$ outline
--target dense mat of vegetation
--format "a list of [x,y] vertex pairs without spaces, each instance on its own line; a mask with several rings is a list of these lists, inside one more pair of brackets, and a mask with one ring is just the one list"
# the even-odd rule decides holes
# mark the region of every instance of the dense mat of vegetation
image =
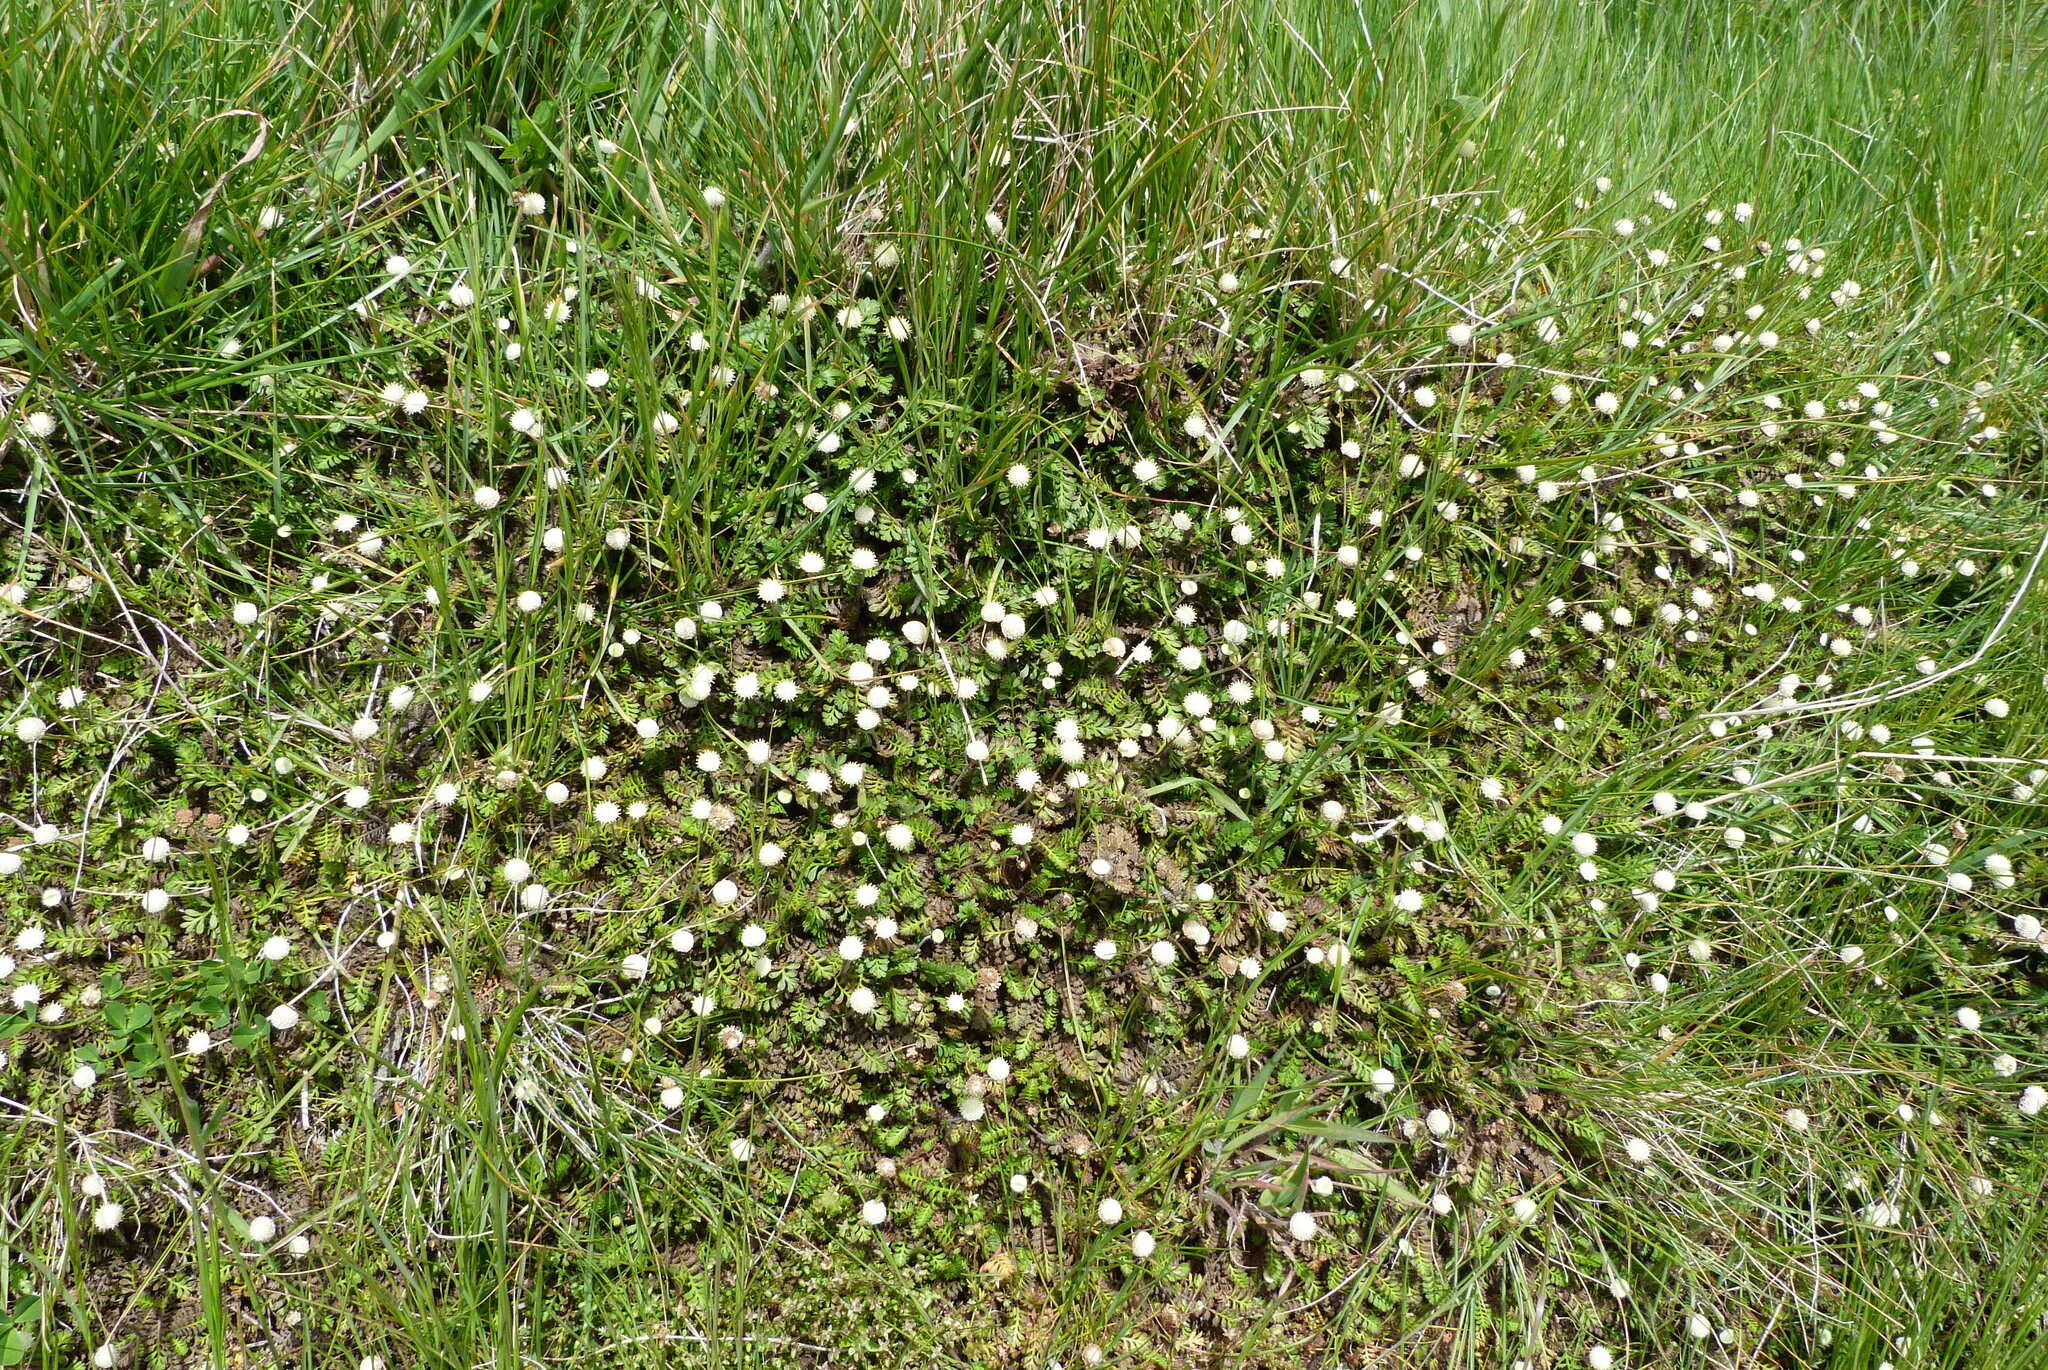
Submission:
[[17,4],[0,24],[0,1365],[77,1366],[965,1365],[2022,1366],[2048,1337],[2048,958],[2040,794],[2048,782],[2048,481],[2044,481],[2048,19],[2001,4],[1508,5],[1109,4],[220,5]]

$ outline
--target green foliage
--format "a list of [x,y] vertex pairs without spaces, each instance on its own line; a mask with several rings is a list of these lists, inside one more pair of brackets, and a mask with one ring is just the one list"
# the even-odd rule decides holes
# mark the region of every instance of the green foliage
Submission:
[[[2013,916],[2038,905],[2044,637],[2031,556],[2041,527],[2043,32],[2038,10],[2003,4],[1049,6],[900,4],[83,6],[50,1],[0,14],[0,680],[4,981],[0,1363],[226,1364],[249,1353],[409,1364],[937,1362],[1293,1365],[1374,1355],[1462,1364],[1723,1356],[1784,1365],[2022,1363],[2039,1333],[2043,1143],[2012,1099],[2040,1071],[2044,986]],[[1754,704],[1791,669],[1860,707],[1808,717]],[[849,675],[880,640],[897,694],[870,727]],[[999,665],[978,606],[992,600],[1027,619]],[[1163,743],[1200,688],[1218,731]],[[1656,817],[1662,791],[1713,799],[1707,820]],[[1679,1336],[1695,1311],[1733,1342]]]

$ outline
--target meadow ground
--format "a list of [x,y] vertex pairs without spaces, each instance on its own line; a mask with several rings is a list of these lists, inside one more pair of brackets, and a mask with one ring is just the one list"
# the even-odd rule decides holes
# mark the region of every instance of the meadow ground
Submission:
[[197,4],[13,1],[0,22],[0,1365],[52,1367],[992,1366],[2011,1367],[2048,1363],[2048,865],[2048,472],[2048,12],[2033,4],[1775,0],[1742,4],[1077,0]]

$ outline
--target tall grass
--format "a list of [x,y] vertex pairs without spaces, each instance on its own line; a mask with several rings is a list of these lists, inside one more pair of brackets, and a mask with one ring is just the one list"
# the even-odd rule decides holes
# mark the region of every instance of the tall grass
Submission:
[[[269,336],[245,341],[272,372],[327,353],[338,282],[370,276],[384,246],[457,233],[498,240],[516,187],[561,197],[563,228],[653,268],[687,259],[715,284],[743,253],[789,281],[847,284],[884,240],[896,245],[915,323],[948,374],[913,378],[982,401],[1083,345],[1136,345],[1150,358],[1214,350],[1195,308],[1223,231],[1258,224],[1281,246],[1264,279],[1321,273],[1328,257],[1396,263],[1457,295],[1515,264],[1479,259],[1443,238],[1429,196],[1481,196],[1540,215],[1612,177],[1623,205],[1667,184],[1686,199],[1767,200],[1774,221],[1878,263],[1903,325],[1938,316],[1958,343],[2037,336],[2044,256],[2039,207],[2048,70],[2038,10],[2024,4],[1412,4],[1230,3],[1201,13],[1150,3],[806,4],[266,5],[19,5],[1,33],[0,263],[12,278],[3,360],[77,393],[76,424],[98,420],[188,444],[187,418],[248,378],[194,364],[260,311]],[[1431,298],[1398,277],[1373,282],[1392,332]],[[705,242],[704,184],[733,195],[722,247]],[[262,234],[257,217],[270,204],[290,211],[284,228]],[[600,136],[627,150],[615,160],[594,151]]]

